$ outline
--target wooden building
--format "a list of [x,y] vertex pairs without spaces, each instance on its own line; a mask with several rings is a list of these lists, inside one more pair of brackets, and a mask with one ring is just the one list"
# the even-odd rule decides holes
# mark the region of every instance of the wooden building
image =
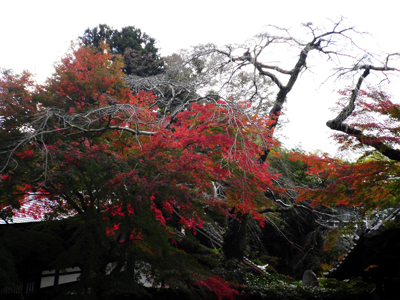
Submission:
[[400,299],[400,208],[395,208],[390,215],[377,225],[369,229],[364,229],[357,231],[354,244],[343,260],[334,267],[326,276],[340,280],[348,279],[352,277],[362,277],[364,281],[375,283],[376,287],[371,293],[371,299]]

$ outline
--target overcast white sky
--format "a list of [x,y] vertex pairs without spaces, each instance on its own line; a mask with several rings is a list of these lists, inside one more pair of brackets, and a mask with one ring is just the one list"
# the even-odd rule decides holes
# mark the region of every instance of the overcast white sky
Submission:
[[[255,0],[236,1],[214,0],[193,1],[187,0],[133,0],[129,1],[119,0],[108,1],[76,0],[65,1],[49,0],[1,0],[0,19],[0,67],[12,69],[19,73],[24,68],[34,73],[40,83],[52,74],[53,66],[68,49],[71,41],[75,40],[88,28],[92,28],[103,22],[117,29],[127,26],[135,26],[157,40],[162,56],[168,55],[180,49],[186,49],[197,44],[211,42],[219,44],[240,43],[262,31],[267,23],[283,27],[291,27],[310,21],[316,24],[322,24],[326,18],[335,18],[343,16],[359,30],[371,33],[373,36],[371,48],[388,52],[400,52],[400,20],[396,0],[367,1],[363,0],[308,1],[292,0],[281,1]],[[333,92],[334,86],[319,86],[321,77],[310,74],[302,77],[288,99],[287,115],[290,121],[282,133],[288,138],[284,142],[287,148],[301,143],[304,149],[311,151],[318,149],[335,154],[336,149],[329,138],[330,130],[324,125],[330,116],[327,109],[334,104],[336,96]],[[388,88],[400,98],[400,85],[395,86],[396,79]]]

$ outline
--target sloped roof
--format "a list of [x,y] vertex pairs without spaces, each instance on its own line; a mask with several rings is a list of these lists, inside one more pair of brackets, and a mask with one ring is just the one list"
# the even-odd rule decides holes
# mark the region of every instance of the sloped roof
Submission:
[[39,219],[35,219],[31,217],[14,217],[12,221],[7,223],[6,221],[0,219],[0,225],[5,224],[14,224],[25,223],[38,222],[43,221]]
[[373,265],[377,265],[390,267],[392,265],[396,264],[396,260],[400,261],[400,206],[391,212],[388,217],[370,229],[366,229],[358,230],[354,237],[354,244],[342,261],[336,264],[332,270],[325,274],[328,277],[335,278],[340,280],[347,279],[354,276],[362,276],[367,268]]

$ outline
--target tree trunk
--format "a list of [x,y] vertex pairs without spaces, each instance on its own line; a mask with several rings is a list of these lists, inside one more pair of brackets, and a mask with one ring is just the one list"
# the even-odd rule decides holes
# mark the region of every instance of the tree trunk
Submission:
[[249,214],[237,213],[235,218],[232,218],[228,223],[228,228],[224,236],[224,240],[223,249],[225,256],[228,260],[233,259],[243,260],[243,259],[247,244],[247,226],[249,218]]

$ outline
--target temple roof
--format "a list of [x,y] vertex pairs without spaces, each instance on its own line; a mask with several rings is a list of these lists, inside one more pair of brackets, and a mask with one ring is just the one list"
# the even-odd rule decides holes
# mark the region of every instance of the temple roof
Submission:
[[354,244],[345,256],[343,260],[336,264],[332,270],[325,274],[326,276],[340,280],[348,279],[354,276],[363,276],[369,267],[376,266],[389,269],[400,262],[400,207],[393,210],[385,219],[370,229],[366,229],[358,230],[354,237]]

